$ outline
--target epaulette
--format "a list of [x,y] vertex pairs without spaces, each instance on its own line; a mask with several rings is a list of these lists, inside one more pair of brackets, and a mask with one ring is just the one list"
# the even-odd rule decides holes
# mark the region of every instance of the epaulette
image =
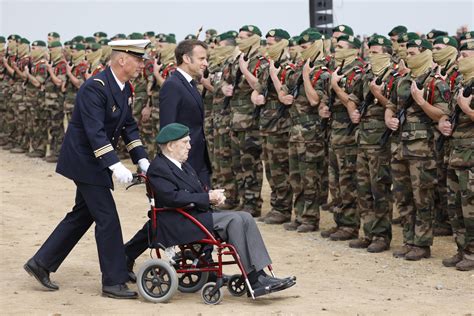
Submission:
[[93,79],[93,80],[98,82],[103,86],[105,87],[105,84],[103,80],[96,78]]

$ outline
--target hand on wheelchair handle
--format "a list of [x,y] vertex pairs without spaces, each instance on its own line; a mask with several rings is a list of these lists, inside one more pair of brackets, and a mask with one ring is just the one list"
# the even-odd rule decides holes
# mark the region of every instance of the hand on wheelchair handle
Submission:
[[121,162],[119,162],[110,166],[109,165],[109,169],[113,171],[113,174],[116,179],[121,183],[129,183],[133,180],[132,172],[125,167]]

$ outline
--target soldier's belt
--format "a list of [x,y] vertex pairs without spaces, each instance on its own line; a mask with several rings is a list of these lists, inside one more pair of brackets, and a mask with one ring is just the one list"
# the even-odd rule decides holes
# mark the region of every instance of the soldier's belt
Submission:
[[474,148],[474,138],[465,138],[461,139],[450,139],[450,144],[455,147],[462,146],[470,146]]
[[406,122],[403,126],[403,131],[408,131],[425,130],[431,130],[431,125],[427,123],[415,122]]
[[386,127],[384,123],[385,122],[377,121],[372,121],[368,122],[361,122],[359,126],[361,127],[359,128],[365,130],[374,129],[385,129]]

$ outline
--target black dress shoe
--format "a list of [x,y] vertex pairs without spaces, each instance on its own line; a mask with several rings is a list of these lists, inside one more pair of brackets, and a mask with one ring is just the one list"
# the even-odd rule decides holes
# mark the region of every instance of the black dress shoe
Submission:
[[137,298],[138,295],[137,292],[129,290],[129,289],[126,284],[116,284],[118,285],[108,286],[103,285],[102,290],[103,295],[107,296],[108,297],[120,299],[132,299]]
[[127,266],[129,281],[132,283],[136,283],[137,278],[135,273],[133,271],[134,264],[134,260],[129,260],[127,256],[126,263],[127,261]]
[[[286,289],[295,285],[295,277],[290,278],[280,279],[271,277],[267,275],[260,275],[257,280],[259,280],[251,285],[252,289],[254,292],[254,297],[256,297]],[[246,293],[249,297],[251,296],[250,292]]]
[[33,258],[31,258],[25,263],[24,268],[27,272],[29,274],[35,277],[38,281],[42,285],[48,289],[51,290],[57,290],[60,288],[50,280],[49,275],[49,271],[39,266]]

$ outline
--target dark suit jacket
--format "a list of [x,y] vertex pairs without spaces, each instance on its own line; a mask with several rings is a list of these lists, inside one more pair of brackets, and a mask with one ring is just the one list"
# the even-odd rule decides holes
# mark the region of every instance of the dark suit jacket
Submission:
[[62,145],[56,170],[59,173],[72,180],[89,184],[113,188],[113,183],[111,177],[111,171],[107,168],[113,164],[120,161],[115,152],[115,148],[121,135],[134,163],[147,156],[139,138],[138,127],[132,115],[131,104],[131,85],[127,82],[123,91],[121,91],[109,67],[102,72],[90,78],[82,85],[77,94],[74,109]]
[[[188,162],[199,174],[202,170],[207,169],[209,174],[211,171],[211,166],[204,131],[204,111],[202,98],[197,89],[193,88],[186,79],[179,71],[175,71],[172,75],[168,77],[160,90],[159,98],[160,118],[160,129],[169,124],[177,122],[187,126],[190,130],[191,144],[191,149],[189,153]],[[201,181],[205,182],[205,180],[201,178]]]
[[[156,207],[173,207],[177,208],[186,206],[192,203],[196,206],[195,209],[186,211],[193,216],[206,227],[209,231],[213,232],[212,212],[210,208],[208,193],[204,191],[203,187],[192,167],[186,161],[182,166],[183,170],[181,170],[172,162],[162,154],[158,154],[151,164],[147,172],[147,176],[152,186],[155,196],[155,203]],[[200,229],[189,220],[182,215],[174,211],[158,212],[157,220],[156,243],[160,243],[166,247],[174,245],[190,243],[201,239],[207,236]]]

